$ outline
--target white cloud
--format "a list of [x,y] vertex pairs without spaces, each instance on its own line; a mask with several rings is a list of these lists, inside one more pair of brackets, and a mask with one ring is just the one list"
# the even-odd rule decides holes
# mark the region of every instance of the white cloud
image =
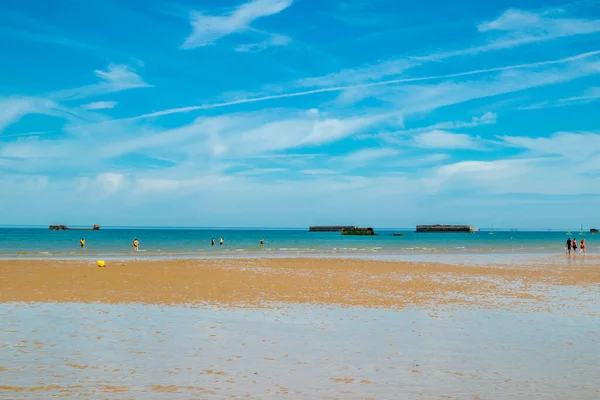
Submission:
[[[506,73],[505,77],[510,78],[511,71],[546,68],[563,65],[572,66],[580,66],[577,72],[561,76],[557,74],[547,82],[521,83],[520,88],[513,84],[504,89],[500,87],[491,93],[483,88],[476,88],[481,94],[470,98],[480,98],[538,86],[562,82],[581,76],[592,75],[600,72],[600,62],[593,60],[599,55],[600,51],[592,51],[561,59],[486,69],[474,70],[458,73],[411,78],[394,79],[360,84],[321,88],[296,92],[284,93],[255,97],[243,98],[225,102],[174,108],[140,115],[135,117],[127,118],[130,120],[143,119],[202,110],[213,109],[230,106],[312,95],[326,93],[341,92],[351,89],[368,89],[380,86],[389,86],[393,89],[407,87],[399,84],[416,83],[430,81],[436,81],[453,78],[461,78],[481,75]],[[430,97],[434,97],[432,93],[423,93]],[[377,93],[382,97],[385,91]],[[468,90],[467,93],[474,93],[474,90]],[[412,88],[419,90],[419,85]],[[588,58],[593,61],[588,62]]]
[[268,174],[284,172],[290,171],[286,168],[253,168],[244,171],[236,172],[233,174],[240,176],[260,176]]
[[444,161],[448,160],[451,156],[449,154],[441,153],[431,153],[422,155],[410,157],[404,157],[400,159],[386,163],[390,168],[403,167],[413,168],[418,167],[424,166],[437,165]]
[[146,87],[148,86],[138,74],[131,68],[125,65],[108,64],[109,65],[106,71],[100,70],[95,70],[94,72],[96,76],[105,82],[108,86],[112,87],[115,91],[133,88]]
[[71,100],[85,98],[98,95],[122,91],[130,89],[152,87],[147,83],[138,75],[134,69],[126,65],[109,64],[106,70],[95,70],[94,73],[102,82],[72,89],[69,89],[53,93],[51,97],[60,100]]
[[596,88],[591,88],[586,91],[583,95],[557,100],[560,102],[570,102],[577,101],[594,100],[600,98],[600,87],[594,87]]
[[97,176],[96,181],[104,191],[107,194],[113,194],[117,192],[126,186],[127,186],[127,180],[125,176],[121,174],[115,173],[102,173]]
[[319,109],[315,108],[314,108],[307,110],[307,115],[311,116],[312,117],[317,117],[321,114],[320,113]]
[[477,141],[477,140],[468,135],[453,133],[441,130],[433,130],[433,131],[421,133],[413,138],[415,144],[419,147],[437,149],[476,149],[481,148]]
[[337,172],[333,170],[329,169],[304,169],[306,170],[301,170],[300,173],[306,175],[333,175],[337,174]]
[[334,164],[342,164],[346,166],[357,166],[369,163],[372,161],[383,160],[397,156],[401,153],[399,150],[391,148],[365,148],[352,152],[334,159]]
[[[597,174],[592,176],[588,175],[590,169],[583,164],[564,163],[564,159],[558,157],[503,159],[491,161],[463,161],[434,168],[429,175],[423,178],[422,182],[428,191],[432,193],[439,193],[449,189],[496,195],[503,194],[569,195],[600,194],[600,179]],[[599,166],[595,165],[597,172]]]
[[53,115],[57,114],[60,107],[55,103],[50,100],[36,97],[14,96],[9,97],[0,97],[0,133],[5,128],[21,119],[24,116],[28,114],[42,114]]
[[537,110],[542,109],[563,107],[582,104],[587,104],[595,101],[596,100],[600,99],[600,88],[596,87],[597,88],[591,88],[587,90],[582,94],[578,96],[574,96],[566,98],[559,99],[555,101],[548,100],[531,104],[525,106],[521,106],[516,109],[521,110]]
[[454,190],[465,190],[489,194],[516,194],[557,195],[600,195],[600,134],[592,132],[558,132],[548,137],[503,136],[499,138],[507,145],[523,151],[518,158],[497,159],[492,161],[466,160],[433,168],[427,175],[422,178],[422,182],[428,191],[438,193],[450,188]]
[[482,125],[495,124],[497,120],[497,114],[492,112],[487,112],[482,115],[472,117],[471,121],[450,121],[440,122],[430,126],[407,129],[391,132],[382,132],[374,134],[360,135],[357,138],[364,139],[381,139],[390,143],[405,144],[406,142],[405,138],[411,135],[440,130],[457,129],[477,127]]
[[[229,157],[254,155],[280,151],[303,147],[319,146],[327,143],[331,143],[358,133],[394,117],[390,114],[375,114],[358,117],[341,118],[331,117],[316,118],[311,116],[307,116],[306,112],[294,113],[287,116],[273,115],[269,112],[265,113],[259,112],[253,115],[229,116],[227,126],[215,127],[214,133],[219,137],[221,142],[228,149],[223,154]],[[196,123],[202,125],[210,123],[211,119],[199,119]],[[265,116],[270,119],[265,123]]]
[[269,47],[282,46],[288,45],[292,41],[289,37],[282,35],[272,35],[267,39],[256,43],[244,44],[239,45],[234,49],[239,52],[258,52],[264,50]]
[[572,159],[584,163],[588,160],[595,157],[600,158],[600,133],[588,132],[558,132],[548,137],[503,136],[498,137],[508,146],[529,150],[532,155],[541,156],[560,156],[565,159]]
[[457,56],[472,55],[486,52],[514,48],[522,45],[552,40],[572,36],[594,34],[600,32],[600,20],[594,19],[560,17],[560,10],[550,10],[537,12],[515,9],[510,9],[505,11],[496,19],[484,22],[477,26],[478,31],[487,34],[499,33],[496,37],[488,40],[486,44],[457,50],[437,53],[429,56],[438,60]]
[[421,64],[413,60],[401,59],[393,60],[384,61],[355,68],[344,69],[338,72],[316,77],[305,78],[299,79],[291,83],[290,86],[307,88],[308,87],[324,87],[344,85],[353,85],[379,81],[385,78],[399,75],[407,70]]
[[[257,19],[277,14],[287,8],[292,4],[292,0],[253,0],[241,5],[228,14],[217,16],[211,16],[202,14],[198,12],[192,12],[191,17],[192,33],[186,39],[180,48],[187,49],[192,49],[209,45],[228,35],[247,31],[251,29],[250,24]],[[288,43],[279,37],[270,45],[282,45]]]
[[[369,114],[359,117],[328,116],[316,117],[304,111],[266,110],[249,113],[235,114],[213,117],[202,117],[189,124],[172,129],[161,129],[146,125],[137,125],[127,121],[81,125],[72,123],[65,128],[66,135],[58,139],[30,138],[0,144],[0,157],[12,157],[11,168],[26,173],[30,173],[45,170],[67,169],[79,171],[96,171],[110,165],[115,168],[130,168],[125,164],[114,164],[133,155],[147,159],[165,159],[177,165],[184,165],[194,159],[194,171],[204,171],[209,167],[242,160],[255,160],[259,168],[288,167],[295,163],[297,168],[308,169],[305,163],[317,156],[313,154],[286,154],[293,149],[316,147],[358,134],[375,126],[394,122],[394,114]],[[134,164],[129,170],[140,170]]]
[[567,36],[591,34],[600,32],[600,20],[593,20],[581,18],[562,18],[556,15],[562,15],[557,10],[553,10],[542,12],[537,12],[515,9],[508,9],[502,13],[499,17],[493,20],[482,23],[477,27],[480,32],[500,31],[507,32],[515,32],[530,35],[528,37],[544,40]]
[[589,58],[570,57],[564,63],[546,64],[537,63],[527,68],[501,71],[494,74],[490,74],[483,79],[472,81],[443,81],[437,84],[423,85],[409,85],[393,87],[385,94],[378,96],[380,100],[387,102],[408,114],[426,112],[445,106],[463,103],[467,101],[523,91],[528,89],[552,85],[588,76],[600,74],[600,59],[595,51]]
[[98,102],[94,102],[86,104],[81,106],[82,109],[87,110],[111,109],[115,107],[117,103],[118,102],[112,101],[100,101]]

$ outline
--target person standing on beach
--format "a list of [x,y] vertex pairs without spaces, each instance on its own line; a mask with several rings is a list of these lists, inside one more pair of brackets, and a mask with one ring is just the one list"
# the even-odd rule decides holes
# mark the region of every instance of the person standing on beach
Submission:
[[567,240],[566,245],[566,252],[569,256],[571,253],[572,242],[570,236]]
[[220,238],[220,246],[223,246],[224,242],[224,238]]
[[583,238],[581,239],[580,248],[580,254],[586,255],[586,249],[585,238]]
[[215,244],[215,240],[213,237],[211,240],[211,246],[215,247],[214,246]]
[[575,237],[572,242],[573,254],[576,255],[577,253],[577,240]]
[[139,242],[137,238],[135,238],[133,242],[133,249],[134,251],[138,251],[139,246]]
[[85,246],[85,239],[83,238],[81,238],[80,243],[80,247],[83,249]]

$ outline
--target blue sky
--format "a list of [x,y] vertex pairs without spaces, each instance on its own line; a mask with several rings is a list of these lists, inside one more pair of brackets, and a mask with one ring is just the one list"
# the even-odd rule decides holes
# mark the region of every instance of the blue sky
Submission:
[[456,223],[513,228],[561,228],[600,225],[600,1],[510,1],[414,2],[350,0],[340,1],[285,0],[215,1],[3,0],[0,11],[0,224],[72,224],[206,226],[307,226],[313,224],[354,224],[381,227],[410,227],[420,223]]

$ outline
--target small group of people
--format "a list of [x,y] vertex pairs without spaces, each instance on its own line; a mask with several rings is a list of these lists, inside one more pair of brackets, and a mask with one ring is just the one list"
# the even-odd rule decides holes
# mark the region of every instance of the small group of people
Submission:
[[[133,249],[134,251],[138,251],[139,247],[139,242],[137,238],[136,237],[133,241]],[[80,238],[80,247],[83,249],[85,246],[86,242],[84,238]],[[219,243],[220,247],[224,245],[224,238],[220,238]],[[211,246],[215,246],[215,240],[213,237],[211,240]],[[264,241],[261,237],[260,242],[260,246],[263,247],[264,245]]]
[[[575,238],[571,239],[570,236],[567,240],[566,245],[566,254],[570,255],[572,250],[574,255],[576,255],[578,246],[577,243],[577,239]],[[580,242],[580,254],[586,254],[586,247],[585,238],[582,238]]]
[[[134,251],[138,251],[139,247],[139,242],[137,238],[136,237],[133,241],[133,249]],[[79,244],[80,242],[80,246],[82,249],[85,248],[86,242],[85,238],[81,238]]]
[[[223,246],[224,244],[224,238],[220,238],[219,243],[220,246]],[[211,246],[215,246],[215,240],[213,237],[211,240]]]
[[[220,238],[219,243],[220,246],[223,246],[224,244],[224,238]],[[211,240],[211,246],[215,247],[215,240],[213,237]],[[264,246],[264,241],[261,237],[260,241],[260,245],[261,247]]]

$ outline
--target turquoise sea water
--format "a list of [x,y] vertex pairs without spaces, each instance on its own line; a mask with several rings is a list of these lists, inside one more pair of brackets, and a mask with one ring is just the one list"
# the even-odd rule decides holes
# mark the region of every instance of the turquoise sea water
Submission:
[[[416,233],[410,230],[394,229],[376,230],[379,235],[374,237],[362,236],[343,236],[339,233],[314,233],[307,230],[275,229],[200,229],[134,228],[104,228],[98,231],[51,231],[46,228],[0,228],[0,258],[81,258],[96,257],[125,259],[135,257],[185,258],[190,257],[249,257],[324,256],[401,257],[413,254],[493,254],[540,255],[563,254],[567,236],[565,232],[548,231],[544,232],[507,231],[464,233]],[[594,253],[600,235],[581,234],[577,232],[570,237],[586,238],[588,253]],[[135,237],[140,241],[140,252],[132,252],[132,242]],[[79,241],[82,237],[86,239],[86,249],[80,249]],[[219,246],[219,240],[222,236],[225,240],[224,246]],[[259,242],[261,238],[265,241],[264,247],[260,247]],[[211,247],[211,238],[215,239],[216,245]],[[393,236],[399,232],[404,236]]]

